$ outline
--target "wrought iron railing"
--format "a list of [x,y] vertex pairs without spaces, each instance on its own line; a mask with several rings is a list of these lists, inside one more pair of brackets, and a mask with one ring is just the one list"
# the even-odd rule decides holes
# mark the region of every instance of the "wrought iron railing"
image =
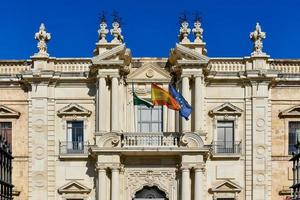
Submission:
[[74,141],[60,141],[59,144],[59,151],[60,155],[81,154],[87,154],[88,152],[88,146],[89,146],[88,142]]
[[212,143],[213,153],[214,154],[240,154],[241,150],[241,142],[231,141],[215,141]]
[[123,147],[179,147],[179,143],[180,139],[179,133],[171,132],[173,133],[164,132],[161,132],[157,133],[127,133],[123,134],[121,138]]
[[7,200],[12,200],[12,191],[13,187],[12,182],[12,159],[13,159],[11,150],[9,145],[3,136],[0,135],[0,199]]

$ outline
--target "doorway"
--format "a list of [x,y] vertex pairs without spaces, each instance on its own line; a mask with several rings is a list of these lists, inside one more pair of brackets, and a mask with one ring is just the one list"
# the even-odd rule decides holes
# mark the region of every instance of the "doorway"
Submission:
[[156,200],[167,200],[165,192],[161,191],[157,186],[148,187],[150,186],[144,186],[142,189],[137,192],[136,191],[135,198],[132,200],[147,200],[151,199]]

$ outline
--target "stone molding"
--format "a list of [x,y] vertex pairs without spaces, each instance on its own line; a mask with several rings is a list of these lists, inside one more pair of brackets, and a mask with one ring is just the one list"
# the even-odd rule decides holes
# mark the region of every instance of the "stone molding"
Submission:
[[69,193],[80,193],[85,194],[83,193],[89,194],[91,191],[91,189],[80,183],[76,181],[72,181],[62,186],[58,189],[58,193],[62,194]]
[[240,116],[242,114],[243,110],[239,108],[228,102],[226,103],[225,103],[209,111],[209,113],[212,117],[213,116],[223,115],[224,117],[229,115],[234,116]]
[[60,117],[73,116],[90,116],[92,112],[85,108],[75,103],[72,103],[68,105],[57,111],[57,115]]
[[19,118],[20,114],[20,112],[14,110],[6,106],[2,105],[0,105],[0,118]]
[[238,199],[238,193],[240,193],[242,191],[242,187],[240,186],[236,183],[230,180],[225,180],[223,181],[217,182],[213,184],[213,187],[209,189],[209,192],[213,194],[213,199],[215,200],[218,198],[223,197],[234,198],[235,200]]
[[296,105],[284,110],[279,113],[279,117],[284,118],[289,118],[300,117],[300,105]]

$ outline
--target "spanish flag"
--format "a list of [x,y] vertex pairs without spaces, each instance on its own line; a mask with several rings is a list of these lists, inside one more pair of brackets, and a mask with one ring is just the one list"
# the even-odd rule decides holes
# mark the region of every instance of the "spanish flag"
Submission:
[[153,105],[165,105],[170,109],[176,110],[177,111],[181,109],[180,105],[177,102],[170,94],[169,92],[160,87],[153,83],[152,84],[151,96]]

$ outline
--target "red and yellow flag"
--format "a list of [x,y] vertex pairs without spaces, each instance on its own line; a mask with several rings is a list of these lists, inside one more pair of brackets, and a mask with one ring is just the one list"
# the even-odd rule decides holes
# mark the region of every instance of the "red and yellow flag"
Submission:
[[177,102],[170,94],[169,92],[160,87],[153,83],[152,84],[151,96],[153,104],[154,105],[165,105],[170,109],[177,110],[177,111],[181,109],[180,105]]

